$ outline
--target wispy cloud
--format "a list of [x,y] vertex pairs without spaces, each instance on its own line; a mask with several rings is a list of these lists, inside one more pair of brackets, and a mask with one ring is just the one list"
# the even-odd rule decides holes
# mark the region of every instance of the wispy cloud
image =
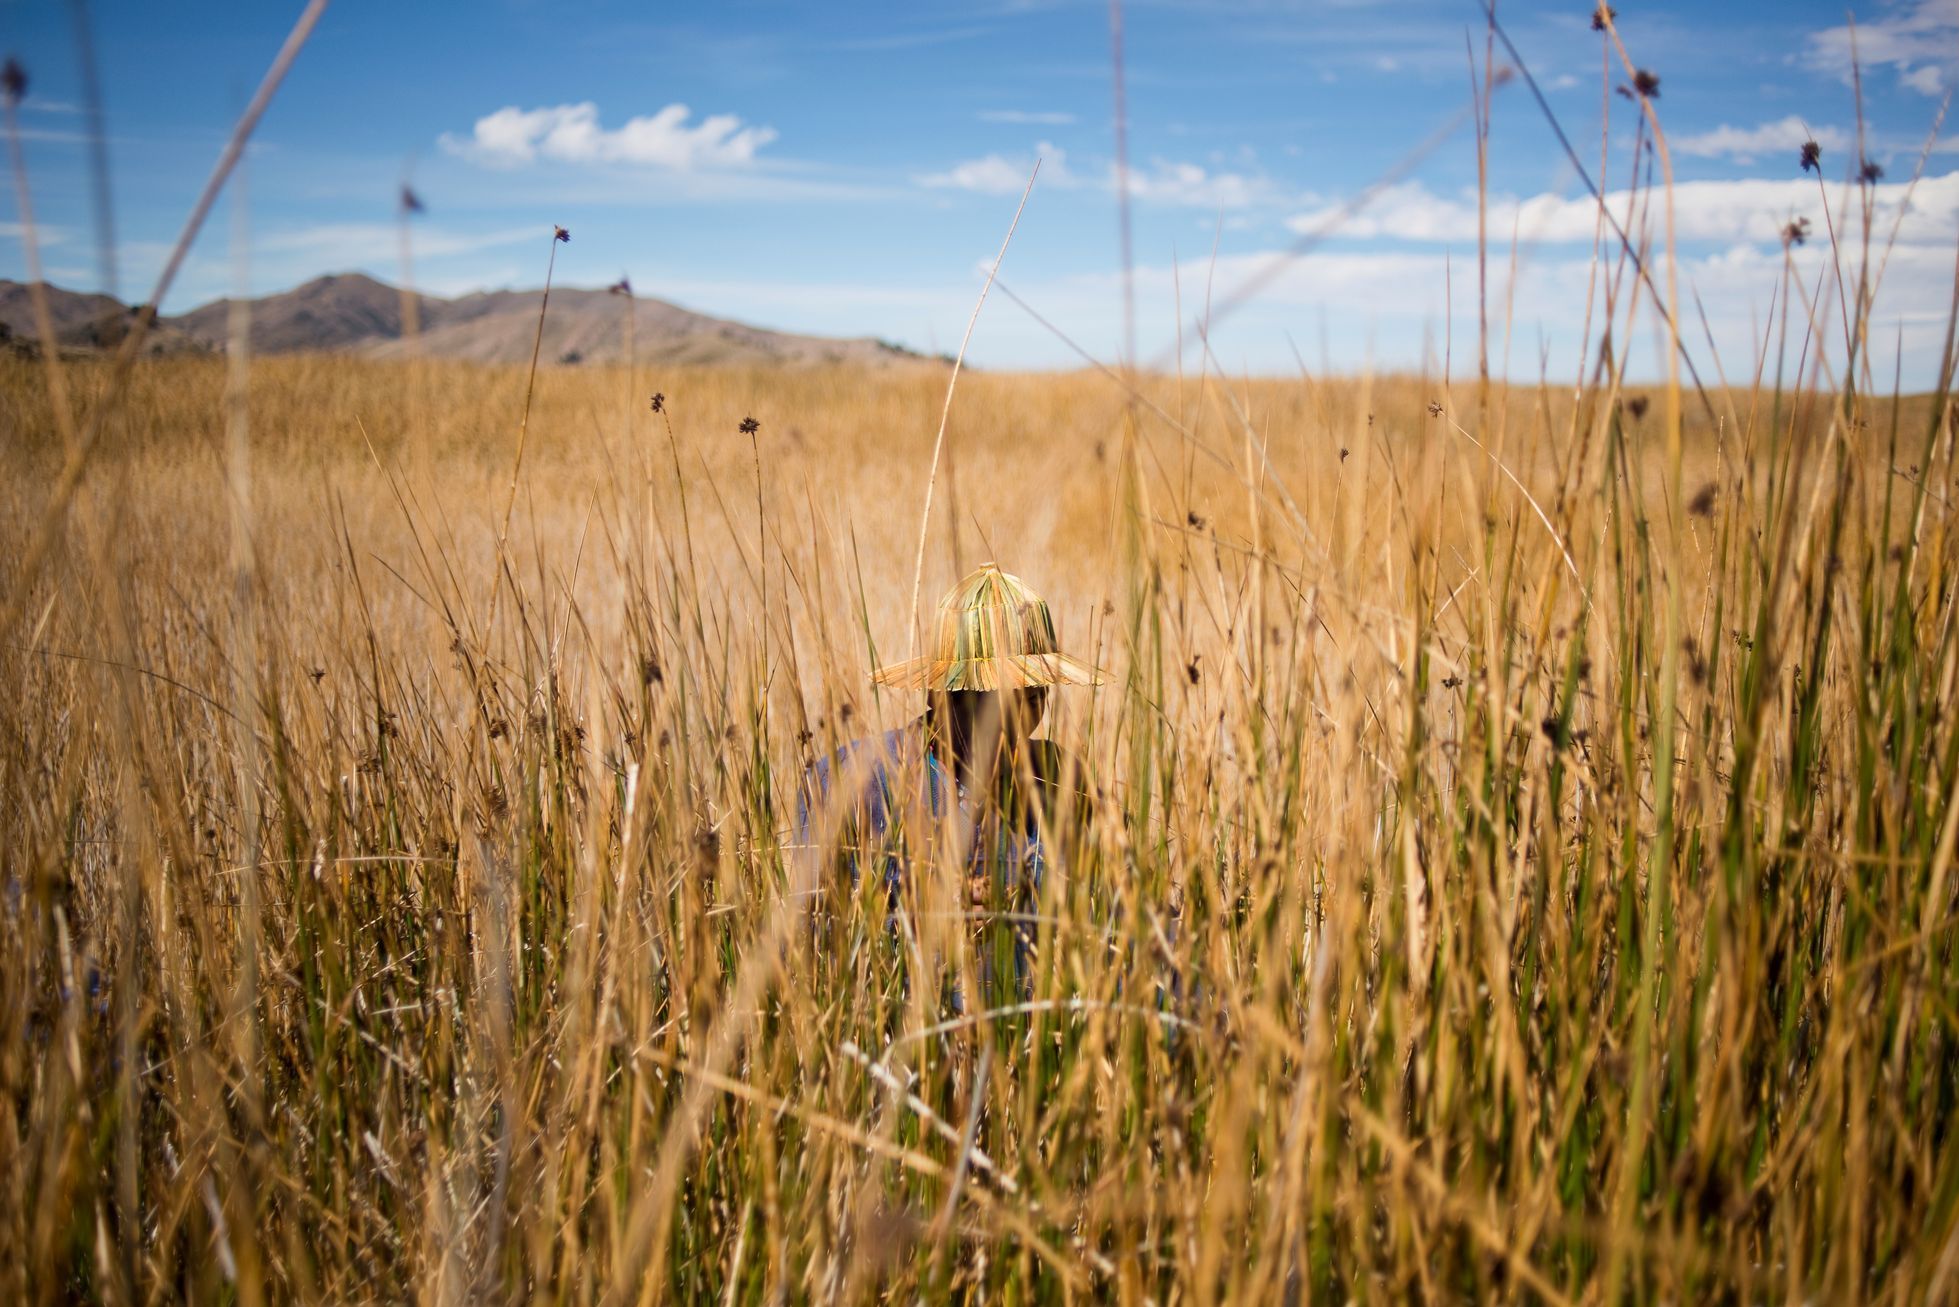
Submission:
[[[1293,358],[1287,335],[1314,309],[1342,325],[1328,340],[1330,366],[1345,368],[1435,366],[1451,333],[1460,366],[1464,341],[1475,337],[1473,265],[1432,248],[1369,251],[1324,250],[1290,261],[1270,250],[1136,267],[1134,283],[1144,358],[1170,357],[1175,348],[1179,306],[1190,315],[1189,288],[1212,277],[1221,291],[1257,278],[1264,289],[1239,315],[1205,333],[1182,332],[1186,350],[1203,340],[1226,368],[1289,369]],[[1562,251],[1497,271],[1491,302],[1504,304],[1518,341],[1538,340],[1549,375],[1569,377],[1596,342],[1583,339],[1588,292],[1598,271],[1586,253]],[[1774,298],[1784,268],[1781,248],[1739,247],[1681,258],[1681,291],[1697,293],[1721,357],[1730,363],[1756,357],[1761,347],[1759,315]],[[1887,325],[1882,351],[1901,345],[1907,386],[1936,377],[1951,288],[1950,249],[1921,243],[1894,250],[1873,307],[1873,320]],[[1078,272],[1055,278],[1015,282],[1015,292],[1092,354],[1111,358],[1122,335],[1122,293],[1118,273]],[[1052,355],[1053,341],[1031,320],[1005,310],[985,323],[981,363],[1036,362]],[[1634,377],[1664,375],[1665,357],[1644,331],[1629,333]],[[1798,275],[1814,286],[1830,252],[1814,242],[1791,253]],[[1533,376],[1540,356],[1532,349],[1513,358],[1511,376]],[[1819,331],[1827,333],[1836,310],[1825,302],[1818,310]],[[1697,329],[1691,352],[1706,365],[1705,345]]]
[[[284,259],[290,257],[321,267],[356,266],[372,262],[376,250],[392,251],[399,235],[398,228],[389,224],[350,222],[320,224],[270,232],[257,236],[253,243],[255,254]],[[418,224],[413,228],[412,245],[417,258],[434,258],[479,252],[532,240],[543,246],[551,234],[545,226],[534,224],[482,232],[470,232]]]
[[[20,126],[17,130],[21,140],[63,145],[82,145],[91,143],[95,138],[91,133],[78,126]],[[144,147],[178,143],[160,138],[132,137],[110,133],[103,138],[111,145]],[[248,145],[248,151],[255,154],[264,152],[268,148],[264,142]],[[68,119],[59,118],[52,121],[62,122]]]
[[445,132],[439,139],[444,150],[492,166],[515,167],[543,160],[577,163],[626,163],[686,172],[703,169],[744,167],[753,163],[757,152],[778,137],[773,127],[749,125],[733,114],[711,115],[689,126],[690,109],[682,103],[669,104],[653,115],[634,117],[613,130],[601,127],[597,105],[589,102],[526,110],[511,105],[478,119],[466,138]]
[[[390,281],[399,280],[398,228],[391,223],[329,222],[256,231],[252,237],[249,273],[255,295],[292,287],[327,273],[363,272]],[[413,230],[416,286],[425,293],[452,294],[502,284],[520,284],[540,276],[552,227],[534,222],[478,231],[417,221]],[[216,254],[193,252],[183,265],[163,309],[177,314],[237,291],[238,268],[230,251],[222,248]],[[132,240],[118,244],[124,292],[146,291],[172,250],[172,241]],[[533,241],[537,261],[526,268],[518,255],[494,256],[491,251],[511,249]]]
[[[1277,200],[1277,192],[1270,180],[1260,173],[1212,169],[1195,163],[1158,158],[1130,169],[1128,191],[1138,202],[1215,209],[1241,209]],[[958,164],[947,170],[914,177],[919,185],[935,189],[958,189],[984,194],[1018,193],[1025,184],[1036,154],[1042,159],[1040,185],[1053,189],[1094,187],[1114,193],[1117,182],[1112,164],[1085,173],[1070,166],[1065,150],[1043,141],[1032,155],[1014,156],[994,153]]]
[[[1815,179],[1788,178],[1687,181],[1673,187],[1672,204],[1678,238],[1684,241],[1775,243],[1786,223],[1801,215],[1819,219],[1822,200]],[[1475,241],[1478,217],[1472,193],[1449,199],[1412,182],[1388,188],[1364,211],[1339,223],[1334,235],[1440,244]],[[1874,232],[1885,237],[1897,221],[1900,242],[1939,244],[1959,235],[1959,172],[1921,179],[1906,205],[1907,182],[1881,183],[1872,187]],[[1488,205],[1489,231],[1507,236],[1513,229],[1528,243],[1590,243],[1598,226],[1597,205],[1591,198],[1542,193],[1525,198],[1493,196]],[[1339,216],[1339,206],[1328,206],[1294,216],[1287,225],[1301,233],[1319,231]],[[1623,222],[1633,197],[1618,190],[1605,196],[1611,212]],[[1853,203],[1836,218],[1840,238],[1850,239],[1848,225],[1855,216]],[[1834,188],[1830,193],[1832,206],[1840,202]]]
[[1896,72],[1900,85],[1929,96],[1941,95],[1959,70],[1959,0],[1908,0],[1880,17],[1850,26],[1835,26],[1809,34],[1806,55],[1811,65],[1849,79],[1854,62],[1866,68],[1889,67]]
[[940,45],[973,39],[987,34],[993,29],[983,25],[968,24],[954,27],[905,32],[888,32],[869,36],[843,38],[825,43],[824,48],[852,52],[888,52]]
[[1213,209],[1243,209],[1275,199],[1275,188],[1268,178],[1256,173],[1214,170],[1193,163],[1154,159],[1145,167],[1130,170],[1130,193],[1138,200]]
[[1747,128],[1724,124],[1708,132],[1672,137],[1672,148],[1677,153],[1706,158],[1729,158],[1746,165],[1772,153],[1786,153],[1793,160],[1806,141],[1814,140],[1828,153],[1847,152],[1853,142],[1849,134],[1835,127],[1810,128],[1798,115],[1789,115],[1778,121]]
[[977,116],[983,122],[1014,125],[1059,126],[1074,125],[1078,120],[1074,113],[1055,111],[1034,111],[1011,109],[981,111]]
[[1019,193],[1025,186],[1037,156],[1041,160],[1040,185],[1050,189],[1067,189],[1078,185],[1078,180],[1068,167],[1066,151],[1042,141],[1031,156],[1011,157],[996,153],[959,163],[946,171],[918,175],[914,179],[919,185],[933,189],[951,189],[991,195]]
[[[41,246],[59,245],[69,237],[66,229],[60,227],[37,224],[35,230],[36,241]],[[15,241],[23,239],[25,235],[25,228],[22,223],[10,221],[0,221],[0,239]]]

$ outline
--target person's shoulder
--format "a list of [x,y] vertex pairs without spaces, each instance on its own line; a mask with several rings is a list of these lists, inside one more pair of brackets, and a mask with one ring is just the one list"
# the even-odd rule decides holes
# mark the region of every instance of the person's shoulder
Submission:
[[858,771],[872,772],[901,762],[907,747],[907,729],[901,727],[876,735],[861,737],[841,743],[833,753],[817,758],[810,766],[811,774],[826,781],[831,774]]
[[875,735],[862,737],[851,741],[841,747],[839,756],[873,758],[882,763],[889,763],[903,759],[913,748],[915,732],[911,727],[899,727]]

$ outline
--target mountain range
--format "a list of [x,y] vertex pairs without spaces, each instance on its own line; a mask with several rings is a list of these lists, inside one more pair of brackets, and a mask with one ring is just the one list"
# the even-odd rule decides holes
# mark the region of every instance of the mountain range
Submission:
[[[452,298],[413,296],[414,332],[405,329],[411,303],[399,288],[359,273],[323,276],[284,292],[248,301],[250,347],[255,354],[319,352],[381,357],[427,356],[491,363],[528,363],[537,337],[542,291],[489,291]],[[697,313],[665,301],[622,290],[551,289],[539,357],[545,363],[609,362],[625,359],[629,328],[636,360],[651,365],[805,366],[843,363],[877,367],[921,360],[922,356],[892,343],[866,338],[832,338],[779,332]],[[136,311],[109,296],[47,286],[51,318],[63,351],[85,352],[120,343]],[[223,351],[231,334],[231,300],[217,300],[180,315],[159,317],[144,345],[147,353]],[[28,285],[0,279],[0,336],[24,344],[38,339]]]

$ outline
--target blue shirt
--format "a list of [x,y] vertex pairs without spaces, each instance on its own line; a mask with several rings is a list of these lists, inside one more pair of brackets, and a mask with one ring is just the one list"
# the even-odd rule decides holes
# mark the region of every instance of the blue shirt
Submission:
[[[1038,888],[1046,865],[1039,829],[1039,808],[1045,805],[1053,818],[1064,756],[1049,740],[1026,741],[1026,762],[1038,785],[1040,804],[1021,802],[1011,789],[1012,775],[993,803],[980,802],[931,746],[923,718],[904,727],[844,745],[834,757],[817,760],[810,768],[798,806],[798,836],[804,844],[816,844],[827,806],[834,802],[846,803],[834,846],[846,855],[854,878],[868,865],[878,867],[894,892],[905,877],[903,821],[921,815],[935,824],[959,822],[971,827],[968,875],[986,874],[1005,889]],[[855,794],[832,797],[837,784],[855,784]]]

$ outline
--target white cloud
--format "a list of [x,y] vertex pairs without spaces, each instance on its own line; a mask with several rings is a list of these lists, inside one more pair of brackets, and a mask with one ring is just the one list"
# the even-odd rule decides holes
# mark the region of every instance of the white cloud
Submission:
[[596,104],[584,103],[526,110],[511,105],[477,120],[468,138],[444,133],[439,142],[449,152],[489,165],[512,167],[544,160],[577,163],[622,163],[652,166],[682,172],[718,168],[739,168],[753,163],[756,152],[777,138],[772,127],[747,125],[735,115],[712,115],[690,126],[688,106],[675,102],[651,115],[631,118],[614,130],[601,127]]
[[1888,67],[1896,71],[1902,85],[1927,95],[1940,95],[1946,82],[1945,73],[1959,68],[1959,0],[1907,0],[1878,19],[1820,30],[1809,34],[1807,56],[1812,65],[1832,71],[1848,80],[1854,61],[1865,68]]
[[[1432,249],[1321,251],[1290,261],[1271,251],[1139,266],[1135,272],[1136,320],[1142,331],[1140,357],[1161,366],[1176,356],[1179,280],[1183,294],[1182,344],[1194,360],[1201,345],[1188,290],[1214,276],[1219,303],[1238,287],[1257,280],[1261,293],[1229,319],[1213,324],[1211,342],[1223,369],[1288,373],[1294,368],[1293,339],[1310,359],[1316,331],[1339,325],[1322,339],[1330,366],[1413,368],[1451,351],[1458,380],[1475,369],[1475,264]],[[1518,380],[1535,379],[1542,358],[1550,376],[1568,381],[1579,367],[1581,350],[1596,351],[1601,326],[1594,303],[1589,340],[1582,334],[1595,267],[1587,252],[1560,251],[1513,268],[1507,259],[1491,261],[1492,348],[1513,342],[1493,363]],[[1683,257],[1679,271],[1682,296],[1697,295],[1728,379],[1745,384],[1760,352],[1768,308],[1784,289],[1782,249],[1743,246]],[[1890,351],[1901,346],[1905,387],[1924,386],[1936,375],[1951,291],[1951,249],[1918,244],[1894,250],[1873,308],[1874,346],[1888,379]],[[1079,273],[1041,281],[1015,282],[1014,291],[1083,348],[1104,359],[1113,357],[1124,333],[1120,278],[1113,273]],[[973,345],[981,365],[1048,366],[1064,350],[1033,320],[1010,307],[989,310]],[[1643,306],[1633,331],[1614,335],[1630,344],[1632,376],[1643,382],[1665,373],[1651,306]],[[1806,288],[1830,287],[1827,250],[1814,242],[1793,252],[1794,269]],[[1696,309],[1685,344],[1705,379],[1715,385],[1714,362]],[[1819,302],[1816,317],[1834,367],[1841,367],[1842,346],[1833,299]],[[1804,333],[1796,330],[1789,341],[1791,366]]]
[[914,179],[921,186],[936,189],[955,189],[993,195],[1022,193],[1038,156],[1040,163],[1039,185],[1045,188],[1072,188],[1078,182],[1067,166],[1066,152],[1048,142],[1040,142],[1033,156],[1012,158],[996,153],[960,163],[945,172],[920,175]]
[[1900,81],[1904,86],[1929,96],[1938,96],[1944,88],[1944,80],[1941,68],[1935,65],[1928,64],[1900,74]]
[[1786,152],[1792,160],[1806,141],[1814,139],[1828,155],[1850,151],[1853,139],[1845,132],[1835,127],[1810,128],[1798,115],[1790,115],[1780,120],[1748,128],[1724,124],[1708,132],[1672,137],[1670,143],[1676,153],[1705,158],[1727,157],[1744,164],[1752,163],[1762,156]]
[[1575,88],[1580,84],[1578,79],[1574,74],[1564,73],[1554,77],[1547,83],[1547,88],[1554,91],[1561,91]]
[[[1796,216],[1808,216],[1820,232],[1822,196],[1813,177],[1770,180],[1748,179],[1682,182],[1674,185],[1672,201],[1678,239],[1685,241],[1777,243],[1783,226]],[[1334,225],[1326,234],[1354,238],[1388,238],[1421,243],[1474,242],[1478,230],[1473,192],[1454,198],[1436,195],[1417,182],[1389,187],[1359,214],[1340,220],[1341,207],[1332,205],[1296,215],[1286,225],[1304,235]],[[1597,206],[1589,196],[1570,197],[1543,193],[1526,198],[1491,196],[1488,207],[1488,229],[1494,242],[1506,242],[1513,228],[1524,242],[1590,243],[1597,227]],[[1898,239],[1906,243],[1949,243],[1959,232],[1959,172],[1920,179],[1905,212]],[[1906,197],[1907,182],[1874,185],[1874,232],[1887,239]],[[1842,190],[1832,186],[1828,192],[1840,239],[1853,239],[1856,204],[1844,204]],[[1624,225],[1631,197],[1617,190],[1606,197],[1611,213]],[[1658,241],[1664,216],[1664,195],[1652,192],[1650,215]]]
[[[1228,171],[1215,171],[1193,163],[1159,159],[1130,169],[1129,194],[1139,202],[1219,209],[1239,209],[1275,199],[1271,183],[1262,175]],[[1114,167],[1090,177],[1071,170],[1064,150],[1043,141],[1030,156],[1010,156],[994,153],[958,164],[946,171],[916,176],[914,181],[928,188],[965,190],[983,194],[1018,194],[1025,186],[1036,154],[1042,159],[1039,186],[1046,188],[1071,189],[1091,185],[1114,194],[1116,183]]]
[[1078,121],[1077,116],[1071,113],[1055,111],[1034,111],[1006,109],[983,111],[978,115],[980,121],[1000,124],[1046,126],[1064,126],[1073,125]]
[[1272,184],[1262,175],[1224,171],[1211,171],[1197,164],[1155,159],[1146,167],[1132,168],[1129,179],[1131,195],[1141,201],[1192,206],[1210,209],[1237,209],[1249,207],[1274,198]]

